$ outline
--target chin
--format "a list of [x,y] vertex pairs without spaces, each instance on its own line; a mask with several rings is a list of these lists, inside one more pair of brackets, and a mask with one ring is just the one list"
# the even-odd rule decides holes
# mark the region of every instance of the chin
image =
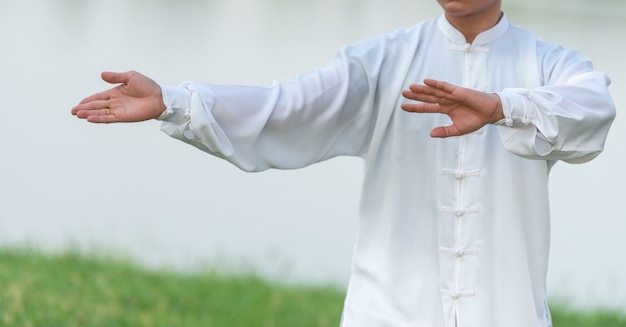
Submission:
[[484,12],[489,12],[493,10],[491,9],[499,8],[500,4],[500,0],[437,0],[440,5],[448,15],[460,17],[465,16],[475,15]]
[[447,14],[458,16],[462,16],[471,14],[471,9],[464,1],[452,0],[438,0],[441,6]]

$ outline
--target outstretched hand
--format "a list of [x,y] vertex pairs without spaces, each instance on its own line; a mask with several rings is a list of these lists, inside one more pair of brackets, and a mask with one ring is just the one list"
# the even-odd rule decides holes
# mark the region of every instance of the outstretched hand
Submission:
[[453,85],[449,83],[430,79],[425,79],[423,85],[410,85],[409,90],[405,90],[401,93],[405,98],[413,100],[420,101],[420,103],[405,103],[400,106],[404,111],[419,113],[439,113],[448,115],[452,121],[452,125],[435,127],[430,133],[431,137],[440,138],[464,135],[475,131],[490,123],[494,123],[504,118],[500,97],[496,94],[481,92]]
[[107,72],[103,72],[101,76],[103,80],[109,83],[118,85],[108,90],[94,94],[80,101],[79,104],[71,109],[71,113],[79,118],[95,123],[138,122],[156,118],[166,109],[162,99],[162,94],[160,86],[151,79],[137,72],[131,71],[122,73]]

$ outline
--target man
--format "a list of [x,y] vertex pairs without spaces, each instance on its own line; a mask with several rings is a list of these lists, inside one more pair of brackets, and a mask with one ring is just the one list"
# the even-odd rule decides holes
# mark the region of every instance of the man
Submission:
[[367,162],[352,272],[341,322],[342,326],[459,326],[551,326],[545,294],[549,241],[548,172],[557,160],[578,164],[592,159],[600,153],[615,113],[606,75],[594,71],[590,61],[573,51],[539,39],[531,32],[509,23],[501,11],[501,0],[438,0],[444,11],[444,16],[346,47],[323,69],[269,86],[230,86],[187,82],[176,88],[163,87],[137,72],[102,73],[103,80],[120,85],[82,100],[71,112],[78,117],[96,123],[131,122],[155,119],[163,120],[162,130],[171,136],[227,160],[247,171],[299,168],[340,155],[362,156]]

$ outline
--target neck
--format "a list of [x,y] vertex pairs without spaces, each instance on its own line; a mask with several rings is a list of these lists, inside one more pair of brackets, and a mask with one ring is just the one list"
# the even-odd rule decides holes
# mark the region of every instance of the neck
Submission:
[[472,43],[476,37],[480,33],[489,29],[496,25],[499,22],[503,15],[500,8],[495,8],[496,10],[485,12],[479,14],[467,16],[456,16],[445,12],[446,19],[458,30],[464,35],[468,43]]

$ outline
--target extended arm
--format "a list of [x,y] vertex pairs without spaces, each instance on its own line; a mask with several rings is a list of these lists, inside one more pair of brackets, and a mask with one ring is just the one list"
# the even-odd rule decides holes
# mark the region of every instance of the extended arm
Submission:
[[221,85],[187,82],[176,88],[160,86],[149,78],[136,72],[116,73],[102,73],[103,80],[118,85],[108,90],[87,97],[70,111],[77,117],[95,123],[137,122],[156,118],[163,121],[162,130],[169,135],[204,151],[225,159],[244,170],[255,171],[271,168],[293,169],[298,168],[339,155],[364,156],[375,114],[373,96],[371,91],[377,78],[368,76],[359,62],[349,62],[344,55],[340,55],[327,66],[313,72],[267,86]]
[[345,62],[337,60],[322,69],[267,86],[221,85],[187,82],[176,88],[163,88],[167,110],[159,119],[163,120],[162,130],[169,135],[204,151],[226,159],[245,171],[256,171],[271,168],[293,169],[302,167],[339,155],[364,155],[373,113],[368,81],[358,69],[350,70]]

